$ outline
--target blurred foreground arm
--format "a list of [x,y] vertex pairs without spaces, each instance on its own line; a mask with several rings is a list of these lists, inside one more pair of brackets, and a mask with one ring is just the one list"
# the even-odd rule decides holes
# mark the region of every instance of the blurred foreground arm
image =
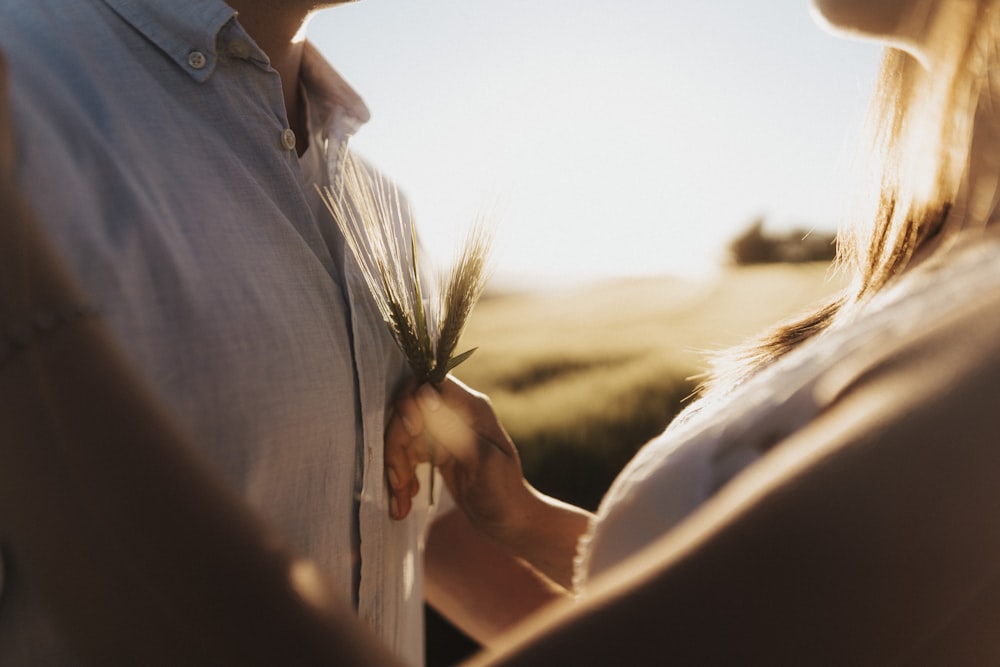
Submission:
[[0,331],[20,328],[31,333],[26,345],[0,356],[0,451],[0,517],[7,553],[19,569],[39,584],[63,635],[86,663],[158,665],[201,664],[275,665],[280,664],[397,664],[342,603],[331,598],[318,571],[308,562],[295,560],[209,468],[123,360],[98,319],[85,317],[49,326],[35,325],[40,315],[65,304],[82,305],[85,299],[65,270],[14,184],[14,153],[6,95],[5,71],[0,64]]

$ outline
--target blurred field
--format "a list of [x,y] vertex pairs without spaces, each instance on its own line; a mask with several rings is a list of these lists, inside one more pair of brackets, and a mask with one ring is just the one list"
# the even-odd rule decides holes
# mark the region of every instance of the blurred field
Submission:
[[540,489],[559,497],[594,509],[610,482],[636,449],[666,426],[696,385],[692,377],[706,369],[706,352],[722,349],[814,304],[841,285],[829,278],[827,264],[773,264],[733,269],[708,282],[690,282],[669,278],[635,279],[545,292],[494,294],[485,297],[475,311],[460,349],[479,345],[478,352],[455,372],[463,381],[489,394],[521,452],[527,477]]

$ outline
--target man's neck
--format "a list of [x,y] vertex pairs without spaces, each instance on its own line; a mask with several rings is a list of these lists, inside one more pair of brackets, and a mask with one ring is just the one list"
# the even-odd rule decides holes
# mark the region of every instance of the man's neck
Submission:
[[299,139],[299,154],[304,151],[307,140],[305,108],[299,92],[299,77],[304,43],[298,37],[310,13],[305,3],[276,3],[265,0],[228,0],[229,4],[237,10],[240,23],[270,59],[271,65],[278,73],[281,79],[284,101],[289,124]]

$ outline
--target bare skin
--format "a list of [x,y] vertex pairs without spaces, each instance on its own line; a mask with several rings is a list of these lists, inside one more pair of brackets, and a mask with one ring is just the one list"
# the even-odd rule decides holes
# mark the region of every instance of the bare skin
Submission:
[[926,64],[934,56],[929,39],[929,31],[935,14],[941,4],[941,0],[813,0],[813,6],[819,17],[831,31],[848,36],[877,41],[906,50]]
[[[498,420],[486,397],[470,390],[455,379],[449,377],[439,391],[427,384],[413,393],[403,392],[396,406],[397,417],[387,431],[387,464],[400,492],[410,486],[415,466],[429,460],[428,437],[442,445],[436,456],[436,461],[457,504],[478,530],[517,557],[525,560],[567,590],[572,587],[573,563],[579,538],[588,529],[591,513],[539,493],[524,479],[516,449]],[[398,519],[405,517],[410,507],[408,493],[397,493]]]

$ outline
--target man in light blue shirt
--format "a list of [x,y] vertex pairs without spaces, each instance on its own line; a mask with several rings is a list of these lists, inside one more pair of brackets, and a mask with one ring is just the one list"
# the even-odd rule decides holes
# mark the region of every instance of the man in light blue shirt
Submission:
[[[382,449],[390,402],[407,370],[314,188],[334,179],[349,138],[369,117],[363,102],[309,43],[296,38],[315,3],[238,0],[0,0],[0,48],[9,63],[18,178],[47,231],[125,353],[173,417],[256,512],[280,532],[291,548],[320,565],[343,600],[354,600],[358,614],[392,650],[413,665],[423,662],[423,542],[432,511],[422,493],[406,521],[390,521]],[[472,532],[459,513],[451,513],[428,538],[428,597],[484,641],[551,596],[547,583]],[[46,611],[41,589],[0,527],[0,665],[76,664]]]
[[[419,549],[427,517],[400,524],[389,521],[383,479],[382,442],[387,406],[406,370],[312,186],[328,182],[349,137],[369,116],[361,100],[307,42],[273,39],[292,10],[263,12],[250,2],[240,14],[220,0],[127,1],[3,0],[0,4],[0,47],[9,61],[20,180],[51,235],[129,357],[212,462],[259,513],[280,530],[293,548],[322,565],[345,600],[355,599],[359,613],[389,646],[416,664],[422,657],[422,579]],[[22,575],[16,544],[4,544],[5,575],[0,600],[0,665],[72,663],[48,619],[36,583]]]

